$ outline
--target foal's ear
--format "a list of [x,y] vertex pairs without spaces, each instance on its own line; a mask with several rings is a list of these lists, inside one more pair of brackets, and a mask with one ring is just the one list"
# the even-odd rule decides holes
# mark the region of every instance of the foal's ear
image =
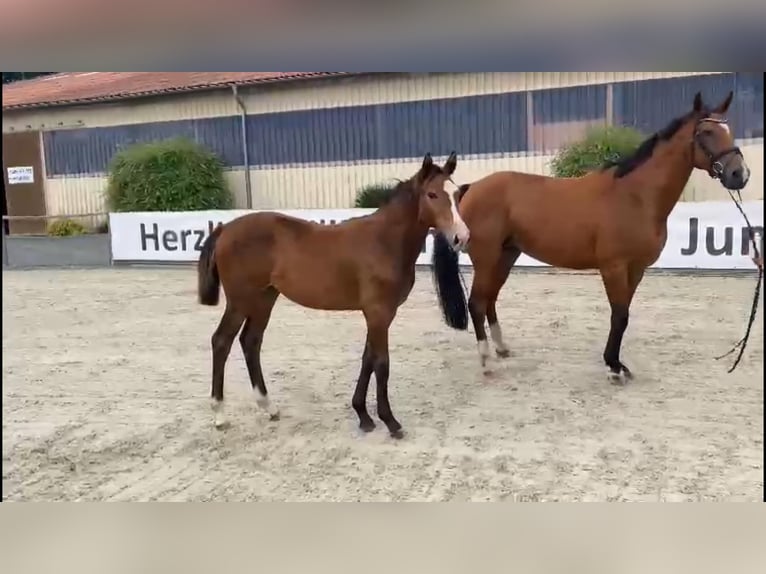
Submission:
[[697,92],[694,98],[693,107],[693,111],[695,112],[699,112],[703,110],[704,106],[704,104],[702,100],[702,96],[701,92]]
[[432,157],[430,153],[426,153],[421,167],[421,171],[423,171],[427,170],[433,165],[433,161]]
[[457,158],[456,152],[452,151],[447,160],[443,168],[443,172],[449,177],[453,174],[456,168]]
[[721,115],[725,114],[729,107],[732,101],[733,97],[733,91],[730,91],[726,99],[717,107],[713,111],[713,113]]

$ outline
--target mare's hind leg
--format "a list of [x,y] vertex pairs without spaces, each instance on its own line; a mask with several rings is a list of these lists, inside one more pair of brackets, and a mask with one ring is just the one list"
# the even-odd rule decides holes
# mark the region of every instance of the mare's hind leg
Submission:
[[474,275],[468,304],[477,342],[477,346],[481,367],[485,369],[489,356],[489,348],[485,326],[485,322],[489,302],[495,292],[500,289],[495,287],[495,271],[502,254],[500,249],[494,250],[488,249],[482,245],[474,244],[470,247]]
[[211,339],[213,364],[212,369],[212,386],[211,390],[212,402],[212,408],[215,414],[214,424],[216,428],[224,428],[228,423],[224,411],[224,381],[225,365],[234,340],[244,320],[243,316],[234,310],[227,304],[223,315],[218,326]]
[[260,297],[251,306],[251,311],[240,336],[240,343],[246,363],[252,387],[255,393],[258,406],[269,414],[270,420],[274,421],[279,419],[279,410],[270,403],[261,366],[260,358],[264,332],[267,326],[275,303],[279,295],[278,291],[271,286],[261,293]]
[[494,280],[494,289],[490,294],[487,307],[487,318],[491,337],[495,346],[497,357],[506,358],[510,356],[510,351],[503,339],[502,331],[497,318],[496,305],[499,294],[508,277],[511,270],[520,255],[520,251],[514,247],[504,249],[501,257],[495,269]]
[[618,381],[623,377],[630,379],[634,376],[629,368],[620,361],[620,354],[623,337],[629,322],[629,308],[638,285],[642,279],[645,271],[643,267],[630,268],[626,265],[619,265],[600,270],[611,309],[610,329],[608,338],[603,355],[603,359],[609,370],[609,376],[612,381]]

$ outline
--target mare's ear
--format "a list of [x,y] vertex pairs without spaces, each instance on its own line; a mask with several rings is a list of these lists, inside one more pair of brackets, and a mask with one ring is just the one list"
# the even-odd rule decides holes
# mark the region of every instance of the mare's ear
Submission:
[[453,174],[456,168],[457,160],[456,152],[452,151],[447,160],[443,168],[443,172],[449,177]]
[[704,105],[701,92],[697,92],[694,98],[693,107],[693,111],[698,113],[702,111],[704,107]]
[[725,114],[729,107],[732,101],[733,97],[733,91],[730,91],[726,99],[713,110],[713,113],[720,115]]

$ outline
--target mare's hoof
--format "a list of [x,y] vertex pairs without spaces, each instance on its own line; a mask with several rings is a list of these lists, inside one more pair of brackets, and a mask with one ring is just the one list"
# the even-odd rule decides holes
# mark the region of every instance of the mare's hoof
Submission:
[[364,432],[367,433],[372,432],[376,427],[375,423],[371,420],[370,421],[366,421],[360,422],[359,428]]
[[496,349],[496,353],[497,357],[502,358],[509,358],[511,354],[509,349]]
[[230,428],[231,424],[228,420],[223,420],[225,421],[215,421],[214,426],[216,430],[222,431],[227,429]]
[[404,438],[404,431],[401,429],[396,430],[390,431],[390,436],[395,439],[399,440]]
[[272,421],[279,421],[281,417],[281,416],[280,412],[276,412],[269,414],[269,420]]

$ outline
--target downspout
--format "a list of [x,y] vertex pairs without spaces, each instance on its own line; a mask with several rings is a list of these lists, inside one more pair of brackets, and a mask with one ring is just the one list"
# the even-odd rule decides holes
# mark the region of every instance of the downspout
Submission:
[[248,145],[247,112],[243,100],[238,94],[237,85],[232,85],[232,92],[240,111],[242,145],[245,174],[246,200],[246,205],[247,209],[252,209],[252,192],[250,168]]

